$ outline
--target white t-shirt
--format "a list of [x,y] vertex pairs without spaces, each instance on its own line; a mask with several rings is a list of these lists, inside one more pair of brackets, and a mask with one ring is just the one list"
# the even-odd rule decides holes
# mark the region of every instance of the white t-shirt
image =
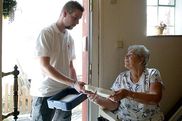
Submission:
[[[117,113],[122,120],[123,121],[153,121],[153,118],[163,118],[155,115],[161,114],[159,105],[148,105],[129,99],[125,98],[120,101],[120,105]],[[163,84],[160,74],[160,73],[157,69],[151,68],[152,69],[146,68],[143,73],[138,83],[133,83],[131,80],[130,71],[127,71],[120,73],[113,84],[111,89],[115,91],[119,90],[123,88],[136,92],[149,92],[150,83],[159,82],[162,84]],[[157,119],[156,121],[158,121]]]
[[[70,61],[74,59],[75,57],[74,41],[73,40],[71,36],[68,32],[69,31],[65,31],[65,33],[61,33],[55,24],[43,29],[39,35],[35,46],[35,57],[50,57],[50,64],[61,73],[67,76],[70,76],[69,67]],[[42,97],[51,96],[59,92],[63,89],[67,87],[67,86],[61,83],[55,81],[51,79],[41,71],[40,66],[36,61],[32,63],[36,64],[35,66],[35,70],[32,79],[30,93],[33,96],[37,96]]]

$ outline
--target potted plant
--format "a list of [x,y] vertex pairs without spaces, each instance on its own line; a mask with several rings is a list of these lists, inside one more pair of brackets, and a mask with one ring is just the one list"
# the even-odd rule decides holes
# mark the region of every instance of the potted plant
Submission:
[[156,29],[157,36],[158,35],[162,35],[164,31],[164,28],[165,30],[167,26],[162,20],[162,23],[161,21],[159,25],[155,27]]
[[3,0],[3,17],[6,18],[4,19],[9,18],[10,21],[13,21],[14,19],[14,11],[15,13],[17,3],[16,0]]

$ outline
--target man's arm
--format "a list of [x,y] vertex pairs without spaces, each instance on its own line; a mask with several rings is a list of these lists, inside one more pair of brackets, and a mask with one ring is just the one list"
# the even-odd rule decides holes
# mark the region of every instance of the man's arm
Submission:
[[[84,92],[84,88],[83,87],[85,83],[83,82],[77,81],[76,77],[75,79],[72,79],[68,77],[63,74],[59,73],[55,68],[50,65],[50,58],[48,57],[39,57],[38,59],[40,63],[41,67],[41,68],[43,71],[43,72],[47,74],[47,76],[56,81],[63,84],[74,87],[77,91],[82,92]],[[73,73],[76,74],[76,73],[77,72]]]
[[52,79],[60,83],[62,83],[66,85],[70,86],[74,84],[76,80],[74,80],[60,73],[51,65],[50,64],[50,57],[38,57],[39,62],[41,66],[41,68],[46,75]]
[[77,77],[75,69],[73,65],[73,61],[71,61],[70,64],[70,70],[71,78],[77,81]]

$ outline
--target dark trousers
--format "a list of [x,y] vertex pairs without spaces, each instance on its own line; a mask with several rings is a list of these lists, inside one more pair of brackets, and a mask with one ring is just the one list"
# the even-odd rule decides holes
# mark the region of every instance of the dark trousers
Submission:
[[71,121],[71,115],[72,115],[71,111],[64,111],[57,109],[51,109],[48,107],[47,100],[50,97],[33,97],[32,108],[32,120],[35,121]]

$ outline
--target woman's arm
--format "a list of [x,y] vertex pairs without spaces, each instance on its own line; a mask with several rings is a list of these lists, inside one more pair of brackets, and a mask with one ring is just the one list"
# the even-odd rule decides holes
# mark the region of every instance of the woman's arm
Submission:
[[119,106],[120,102],[119,104],[119,100],[118,102],[111,101],[109,98],[105,98],[100,96],[95,93],[93,93],[89,92],[88,94],[87,92],[87,95],[91,101],[97,104],[103,108],[104,109],[110,110],[111,111],[116,110]]
[[162,84],[159,82],[153,82],[155,83],[151,83],[150,87],[149,92],[145,93],[141,92],[135,92],[124,89],[122,89],[118,91],[113,95],[110,98],[111,100],[116,101],[122,100],[124,98],[128,98],[142,103],[147,104],[158,104],[160,101],[162,97]]
[[149,92],[147,93],[143,93],[128,91],[128,93],[127,97],[130,97],[132,99],[142,103],[149,104],[158,104],[160,101],[162,97],[162,84],[159,82],[154,82],[156,83],[151,83]]

